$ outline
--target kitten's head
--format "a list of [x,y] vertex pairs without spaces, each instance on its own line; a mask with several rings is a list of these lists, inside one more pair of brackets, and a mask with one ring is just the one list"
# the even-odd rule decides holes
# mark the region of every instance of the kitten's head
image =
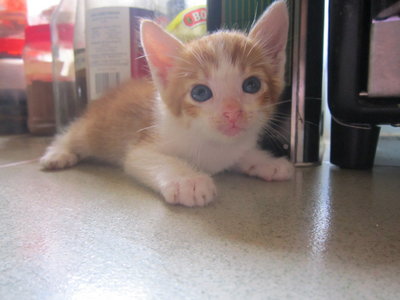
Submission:
[[141,27],[142,42],[152,75],[153,79],[170,114],[181,122],[183,126],[188,126],[198,129],[199,134],[206,135],[212,139],[233,140],[248,133],[258,133],[274,111],[275,104],[283,88],[284,80],[285,51],[288,29],[288,14],[285,1],[280,0],[273,3],[253,27],[248,35],[239,32],[223,31],[212,34],[186,44],[180,42],[151,21],[143,21]]

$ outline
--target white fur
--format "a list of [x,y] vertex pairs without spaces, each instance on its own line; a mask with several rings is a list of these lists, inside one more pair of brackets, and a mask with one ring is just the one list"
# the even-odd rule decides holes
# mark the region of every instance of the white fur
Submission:
[[294,172],[294,167],[287,159],[282,157],[278,158],[274,157],[267,152],[259,150],[260,149],[254,148],[243,155],[237,162],[232,169],[251,176],[259,177],[267,181],[277,181],[286,180],[291,178]]

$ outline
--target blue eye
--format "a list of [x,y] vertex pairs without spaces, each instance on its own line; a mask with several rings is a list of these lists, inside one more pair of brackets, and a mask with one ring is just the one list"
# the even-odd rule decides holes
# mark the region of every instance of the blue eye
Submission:
[[261,87],[261,83],[259,79],[257,77],[253,76],[249,77],[250,78],[245,79],[242,85],[242,90],[247,93],[253,94],[259,91]]
[[196,85],[191,91],[191,96],[195,101],[199,102],[203,102],[209,100],[213,95],[211,90],[208,86],[204,85]]

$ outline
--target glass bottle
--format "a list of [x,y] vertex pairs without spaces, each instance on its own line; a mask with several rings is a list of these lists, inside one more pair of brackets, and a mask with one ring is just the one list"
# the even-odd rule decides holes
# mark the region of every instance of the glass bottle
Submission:
[[27,88],[28,120],[28,128],[31,133],[37,135],[50,135],[55,133],[55,123],[54,100],[52,90],[52,61],[51,50],[50,27],[50,18],[57,4],[57,0],[40,1],[31,0],[27,0],[27,26],[25,30],[25,43],[23,53],[24,66]]
[[55,123],[54,106],[52,92],[52,73],[51,69],[52,65],[50,37],[50,28],[48,24],[40,24],[42,25],[27,26],[25,34],[25,45],[23,55],[26,82],[27,86],[28,122],[28,129],[32,134],[41,135],[52,135],[55,131]]

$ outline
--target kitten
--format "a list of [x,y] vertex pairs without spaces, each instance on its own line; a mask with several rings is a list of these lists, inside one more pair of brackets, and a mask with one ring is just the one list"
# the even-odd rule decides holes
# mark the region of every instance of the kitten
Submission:
[[86,113],[69,127],[67,131],[55,139],[41,159],[42,168],[49,170],[71,167],[84,158],[93,157],[121,166],[127,173],[154,190],[160,192],[168,203],[190,206],[204,206],[216,197],[216,188],[210,175],[226,170],[232,170],[259,177],[267,181],[290,179],[294,169],[292,164],[285,158],[277,158],[257,148],[257,142],[272,113],[283,88],[285,52],[288,29],[288,14],[285,1],[275,1],[253,27],[248,35],[232,31],[221,31],[188,43],[184,45],[153,22],[145,19],[141,24],[141,39],[153,80],[133,79],[102,98],[91,103]]

